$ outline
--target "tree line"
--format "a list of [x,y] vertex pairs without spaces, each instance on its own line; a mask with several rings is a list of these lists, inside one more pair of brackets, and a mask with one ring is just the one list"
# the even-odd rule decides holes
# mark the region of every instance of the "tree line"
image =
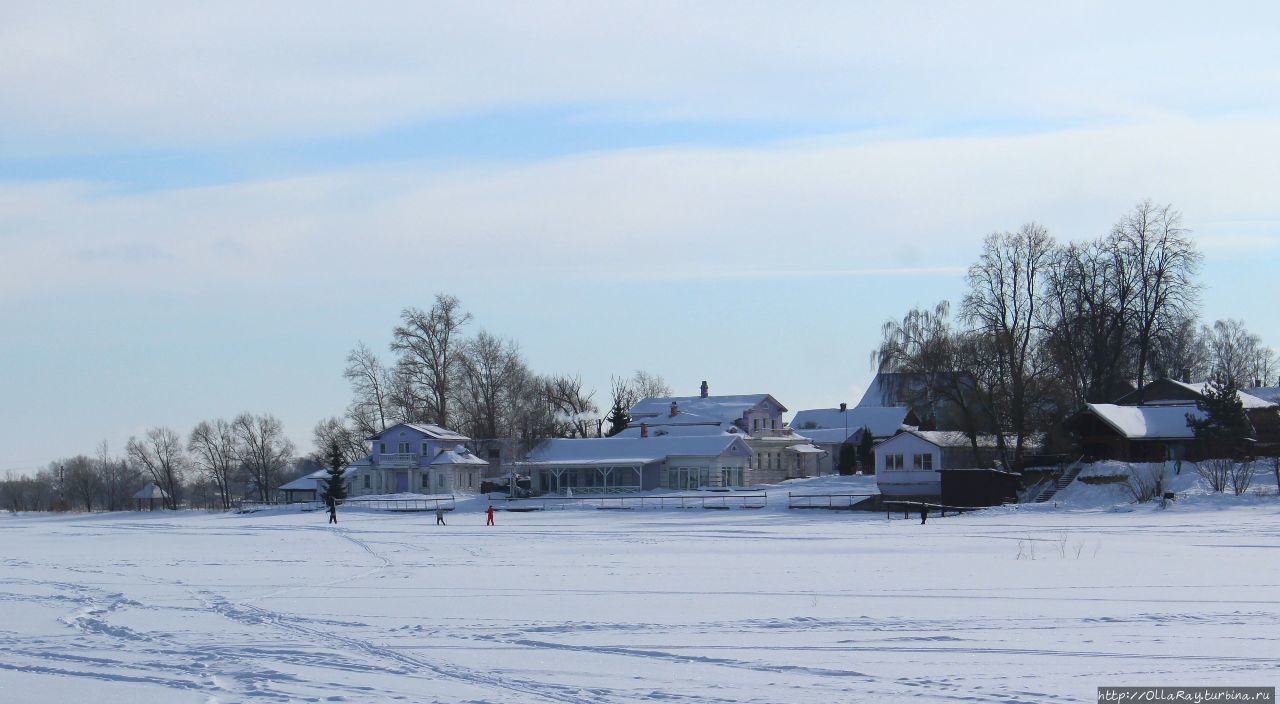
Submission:
[[150,482],[164,491],[163,505],[170,509],[183,505],[228,509],[237,499],[269,500],[287,473],[299,465],[293,443],[286,437],[281,420],[270,414],[243,413],[229,420],[219,418],[198,423],[185,437],[170,427],[160,426],[147,429],[141,437],[130,437],[122,455],[113,455],[104,440],[92,456],[82,455],[56,460],[32,476],[10,476],[0,482],[0,507],[15,511],[36,510],[120,510],[129,508],[133,494]]
[[614,412],[602,418],[592,389],[586,388],[579,374],[544,374],[533,371],[516,342],[482,329],[468,335],[472,319],[455,296],[439,293],[430,309],[405,308],[393,330],[385,359],[361,341],[348,353],[344,375],[351,386],[352,400],[343,416],[324,419],[314,429],[315,446],[341,448],[349,462],[366,455],[364,440],[399,422],[434,424],[474,438],[510,438],[530,447],[545,438],[584,438],[616,433],[626,425],[625,410],[645,396],[668,395],[672,392],[660,376],[637,370],[631,377],[613,378],[611,406]]
[[296,448],[275,415],[243,413],[231,419],[217,418],[200,422],[185,436],[169,426],[156,426],[127,441],[122,455],[111,455],[104,440],[94,456],[82,455],[55,460],[32,475],[10,476],[0,481],[0,507],[12,510],[117,510],[129,508],[132,495],[149,482],[163,490],[167,509],[183,505],[227,509],[240,499],[270,501],[279,485],[308,470],[352,463],[368,455],[367,439],[398,422],[430,423],[476,438],[516,439],[526,449],[543,439],[596,437],[620,431],[630,421],[625,411],[641,398],[672,394],[662,377],[643,371],[612,379],[612,414],[602,418],[594,401],[595,389],[585,389],[580,375],[535,373],[514,341],[482,330],[468,336],[472,317],[454,296],[441,293],[429,310],[406,307],[392,331],[387,362],[361,341],[347,355],[343,375],[351,385],[352,399],[344,415],[321,419],[311,431],[315,451],[307,458],[296,457]]
[[995,432],[998,448],[1009,466],[1021,461],[1032,433],[1045,433],[1051,444],[1065,445],[1061,422],[1087,402],[1109,402],[1157,377],[1193,380],[1216,379],[1235,388],[1274,381],[1278,370],[1275,353],[1237,319],[1223,319],[1206,326],[1199,320],[1200,286],[1197,278],[1202,259],[1178,210],[1146,199],[1121,216],[1106,234],[1084,242],[1057,242],[1041,224],[1027,223],[1015,232],[996,232],[985,238],[979,257],[967,270],[965,293],[954,310],[950,301],[908,311],[904,318],[885,322],[880,343],[871,356],[876,371],[898,373],[886,378],[893,392],[919,408],[947,407],[955,422],[969,437],[977,454],[977,434]]

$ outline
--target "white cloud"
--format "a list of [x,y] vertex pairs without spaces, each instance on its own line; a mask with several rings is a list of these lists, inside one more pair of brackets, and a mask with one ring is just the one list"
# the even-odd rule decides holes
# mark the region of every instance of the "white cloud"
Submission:
[[[746,149],[663,149],[622,151],[479,169],[439,170],[420,164],[348,169],[301,178],[124,195],[83,184],[0,184],[0,291],[13,295],[56,289],[125,285],[177,290],[212,289],[375,272],[381,277],[412,274],[429,265],[436,277],[469,276],[474,269],[496,275],[712,278],[760,275],[862,275],[874,272],[952,271],[970,261],[982,234],[1036,219],[1062,239],[1098,236],[1132,203],[1149,196],[1181,208],[1206,251],[1228,255],[1242,247],[1275,247],[1280,235],[1272,185],[1280,181],[1280,125],[1266,120],[1168,121],[1151,124],[1058,132],[1031,136],[784,145]],[[146,252],[146,257],[102,255]]]
[[109,150],[141,146],[183,146],[362,133],[440,116],[533,106],[568,106],[586,116],[615,120],[789,120],[880,125],[1128,118],[1277,107],[1273,8],[1255,4],[1229,9],[1194,5],[1085,3],[1054,7],[1023,3],[903,5],[899,3],[644,3],[629,5],[587,2],[323,5],[311,2],[64,5],[40,2],[9,2],[0,16],[0,108],[10,137],[3,149],[12,154]]

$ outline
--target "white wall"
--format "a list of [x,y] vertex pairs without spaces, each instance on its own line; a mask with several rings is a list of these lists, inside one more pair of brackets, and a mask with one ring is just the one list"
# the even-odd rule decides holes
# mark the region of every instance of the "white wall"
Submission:
[[920,469],[913,465],[914,456],[918,454],[928,454],[932,456],[932,470],[941,469],[941,449],[911,433],[901,433],[874,446],[875,466],[877,475],[886,470],[886,455],[899,454],[903,455],[903,469],[908,471]]

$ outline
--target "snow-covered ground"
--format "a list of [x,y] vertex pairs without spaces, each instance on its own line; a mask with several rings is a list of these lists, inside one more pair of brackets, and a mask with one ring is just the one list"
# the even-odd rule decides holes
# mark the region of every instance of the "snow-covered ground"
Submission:
[[482,502],[464,503],[440,528],[432,515],[343,511],[336,529],[318,512],[0,516],[0,702],[211,702],[272,701],[621,702],[1093,701],[1097,685],[1277,685],[1280,679],[1280,501],[1273,496],[1174,503],[1169,509],[1014,507],[919,522],[863,513],[785,510],[785,491],[865,488],[866,479],[794,483],[777,489],[765,510],[563,511],[497,514],[498,526],[483,526]]

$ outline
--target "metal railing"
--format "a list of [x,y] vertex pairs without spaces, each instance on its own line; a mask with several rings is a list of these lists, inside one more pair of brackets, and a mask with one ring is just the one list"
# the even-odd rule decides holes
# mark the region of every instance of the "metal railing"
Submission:
[[451,511],[455,508],[455,497],[451,495],[429,496],[399,499],[389,498],[349,498],[339,505],[393,512],[430,511],[440,510]]
[[931,516],[935,512],[941,517],[945,517],[948,511],[958,514],[981,509],[985,507],[963,507],[916,501],[885,501],[886,519],[890,518],[894,512],[893,506],[901,506],[902,513],[904,518],[910,518],[912,510],[918,515],[927,508]]
[[583,494],[635,493],[639,492],[643,489],[639,486],[626,485],[628,486],[602,486],[582,487],[578,486],[562,488],[559,492],[561,496],[571,496],[567,492],[572,492],[572,496]]
[[788,509],[818,509],[847,510],[868,499],[878,494],[802,494],[788,493]]
[[[427,496],[400,499],[392,498],[369,498],[353,497],[338,502],[339,506],[351,507],[390,512],[417,512],[441,510],[452,511],[455,507],[455,496],[451,495]],[[305,511],[326,510],[328,505],[323,501],[282,502],[242,501],[234,505],[237,513],[249,513],[270,508],[287,507]]]
[[494,505],[508,511],[526,511],[577,508],[615,509],[656,509],[671,508],[732,509],[763,509],[767,504],[767,494],[725,493],[702,495],[614,496],[599,495],[593,496],[514,498],[497,500]]
[[391,468],[412,467],[417,467],[419,463],[418,455],[414,453],[384,453],[379,455],[378,464],[379,466]]

